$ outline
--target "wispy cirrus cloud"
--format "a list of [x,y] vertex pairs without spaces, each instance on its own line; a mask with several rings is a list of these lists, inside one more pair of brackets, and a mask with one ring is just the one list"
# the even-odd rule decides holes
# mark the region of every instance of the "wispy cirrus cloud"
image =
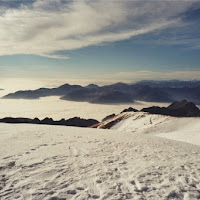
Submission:
[[0,55],[27,54],[31,54],[54,58],[68,58],[60,55],[53,53],[60,50],[72,50],[94,45],[128,39],[132,37],[174,27],[184,26],[185,22],[182,16],[196,1],[143,1],[139,0],[129,1],[110,1],[102,0],[94,1],[90,0],[76,1],[54,0],[33,0],[28,3],[24,1],[15,1],[15,5],[12,1],[5,1],[0,10]]

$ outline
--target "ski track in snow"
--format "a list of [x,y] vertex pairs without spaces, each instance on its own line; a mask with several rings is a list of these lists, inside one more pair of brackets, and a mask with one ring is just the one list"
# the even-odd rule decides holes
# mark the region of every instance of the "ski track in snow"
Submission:
[[12,199],[29,200],[53,200],[76,199],[80,200],[93,199],[107,199],[118,200],[127,199],[150,199],[154,200],[165,199],[180,199],[191,200],[200,198],[200,147],[193,145],[161,138],[149,135],[121,132],[114,130],[103,130],[54,126],[36,125],[22,125],[0,124],[0,133],[1,137],[0,146],[0,200]]

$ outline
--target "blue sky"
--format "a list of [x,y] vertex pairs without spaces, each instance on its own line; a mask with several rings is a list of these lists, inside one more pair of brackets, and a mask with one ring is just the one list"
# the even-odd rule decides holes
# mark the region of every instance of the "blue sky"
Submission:
[[154,79],[199,79],[200,74],[200,3],[198,0],[190,1],[158,1],[151,0],[117,1],[95,0],[72,1],[56,0],[35,0],[27,1],[23,0],[17,1],[6,0],[0,2],[0,77],[37,78],[103,79],[109,79],[125,81],[127,80]]

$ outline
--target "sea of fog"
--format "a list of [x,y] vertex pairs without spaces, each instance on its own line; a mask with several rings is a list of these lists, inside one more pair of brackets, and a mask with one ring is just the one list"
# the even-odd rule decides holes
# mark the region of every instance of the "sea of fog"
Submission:
[[[118,114],[124,109],[129,107],[133,107],[137,109],[140,109],[154,105],[162,106],[166,106],[169,104],[163,103],[138,102],[132,104],[118,105],[112,105],[92,104],[85,102],[76,102],[60,100],[59,97],[46,97],[35,100],[27,100],[19,99],[15,100],[5,99],[0,99],[0,118],[7,117],[24,117],[33,118],[38,117],[40,120],[46,117],[50,117],[56,120],[63,118],[67,119],[72,117],[93,118],[98,120],[102,120],[106,116],[113,113]],[[21,80],[11,80],[13,81],[7,80],[0,81],[0,88],[5,90],[0,90],[0,97],[1,97],[11,92],[14,92],[18,90],[32,89],[36,89],[42,87],[56,87],[62,84],[68,82],[58,81],[51,81]]]

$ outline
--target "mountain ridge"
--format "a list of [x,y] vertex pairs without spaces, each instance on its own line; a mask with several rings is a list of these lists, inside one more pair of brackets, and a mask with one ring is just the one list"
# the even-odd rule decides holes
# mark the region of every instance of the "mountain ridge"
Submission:
[[76,85],[64,84],[56,88],[40,88],[36,90],[25,90],[23,91],[19,90],[14,93],[10,93],[2,97],[4,99],[38,99],[41,97],[55,96],[59,96],[63,100],[85,102],[103,104],[113,104],[117,103],[121,104],[128,103],[132,103],[135,101],[160,102],[170,102],[179,101],[183,99],[194,102],[196,104],[200,104],[200,81],[188,81],[190,82],[182,81],[163,81],[165,82],[157,81],[145,81],[132,84],[128,84],[120,82],[113,84],[109,85],[99,86],[94,84],[90,84],[86,86]]
[[68,119],[67,120],[63,119],[56,121],[55,121],[51,118],[49,118],[47,117],[42,120],[40,120],[37,118],[32,119],[28,118],[18,117],[20,118],[6,117],[2,119],[0,119],[0,123],[9,123],[28,124],[38,124],[55,125],[71,126],[82,127],[89,127],[100,122],[96,121],[98,120],[92,119],[84,119],[79,117],[75,117]]

